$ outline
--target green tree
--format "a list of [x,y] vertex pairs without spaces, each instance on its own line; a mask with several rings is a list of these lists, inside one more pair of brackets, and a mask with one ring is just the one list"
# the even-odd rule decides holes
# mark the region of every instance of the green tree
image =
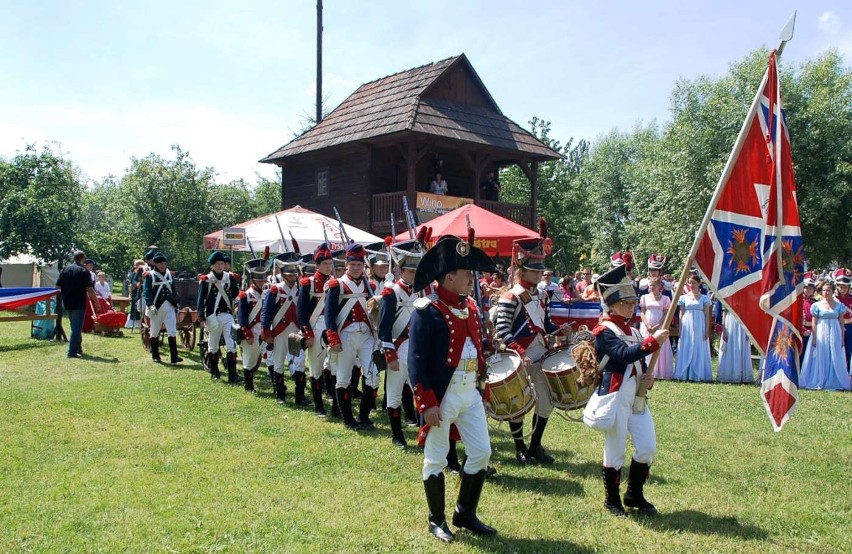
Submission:
[[131,267],[134,259],[139,258],[145,245],[140,239],[139,223],[137,215],[128,199],[127,185],[113,176],[109,176],[102,181],[95,183],[82,194],[82,222],[80,234],[80,242],[85,251],[96,260],[104,271],[115,278],[122,278]]
[[46,145],[39,151],[34,144],[28,146],[7,162],[0,160],[0,198],[4,199],[0,205],[0,258],[27,252],[46,261],[65,259],[73,249],[79,232],[80,209],[77,199],[82,195],[83,187],[78,170],[72,163]]
[[279,211],[282,209],[281,194],[281,168],[276,168],[276,179],[269,179],[256,173],[256,182],[253,193],[256,213],[258,216]]

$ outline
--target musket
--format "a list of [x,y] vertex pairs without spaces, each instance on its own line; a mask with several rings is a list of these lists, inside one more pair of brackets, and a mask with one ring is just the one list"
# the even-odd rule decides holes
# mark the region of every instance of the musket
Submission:
[[282,228],[279,220],[277,214],[274,216],[278,228],[280,237],[282,242],[282,246],[284,250],[284,252],[289,252],[287,242],[284,236]]
[[331,249],[331,244],[328,237],[326,229],[326,225],[324,221],[323,220],[322,224],[324,239],[324,241],[329,249]]
[[253,247],[251,241],[248,237],[246,237],[247,243],[249,247],[253,259],[256,258],[257,258],[257,256]]
[[412,214],[409,207],[408,201],[406,196],[403,196],[402,201],[403,199],[404,216],[405,214],[406,224],[408,228],[410,239],[415,239],[415,232],[414,230],[416,226],[413,219]]
[[333,209],[337,219],[341,235],[345,242],[344,248],[350,243],[350,238],[347,233],[342,219],[336,206]]
[[[478,271],[474,272],[474,296],[477,305],[481,328],[483,335],[486,333],[486,326],[485,315],[483,307],[480,283],[480,275]],[[466,216],[466,222],[469,241],[472,234],[472,229],[469,213]],[[470,244],[471,249],[474,245]]]
[[389,273],[393,273],[394,269],[394,262],[392,252],[392,245],[395,239],[396,235],[396,230],[394,217],[394,213],[392,211],[390,214],[391,240],[387,246],[387,250],[389,259]]

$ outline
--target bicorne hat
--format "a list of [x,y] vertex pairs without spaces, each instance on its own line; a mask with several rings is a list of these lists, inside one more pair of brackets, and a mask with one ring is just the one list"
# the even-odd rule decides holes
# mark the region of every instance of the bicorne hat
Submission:
[[207,261],[210,266],[219,261],[224,262],[226,261],[226,257],[224,253],[220,251],[213,251],[209,256]]
[[431,283],[447,273],[461,269],[476,271],[494,272],[496,268],[495,264],[485,252],[474,245],[474,234],[471,229],[467,241],[452,235],[446,235],[440,238],[436,244],[425,253],[421,259],[417,269],[413,288],[415,292],[422,290]]

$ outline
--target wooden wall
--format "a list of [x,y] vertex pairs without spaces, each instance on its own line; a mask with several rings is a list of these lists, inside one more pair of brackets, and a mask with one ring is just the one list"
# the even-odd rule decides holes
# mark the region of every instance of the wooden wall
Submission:
[[[370,224],[371,194],[369,190],[370,176],[370,158],[369,151],[363,147],[355,150],[289,160],[283,169],[282,198],[282,207],[287,208],[297,205],[330,217],[334,217],[333,207],[337,207],[345,222],[368,231]],[[316,178],[317,170],[328,169],[328,196],[318,196]]]
[[474,77],[464,64],[457,64],[431,87],[424,97],[448,101],[461,104],[491,109],[497,108],[484,92]]

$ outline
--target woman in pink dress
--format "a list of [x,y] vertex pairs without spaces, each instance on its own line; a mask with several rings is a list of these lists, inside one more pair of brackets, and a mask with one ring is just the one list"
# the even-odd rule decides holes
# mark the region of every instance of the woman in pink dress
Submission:
[[[649,293],[644,295],[640,298],[641,318],[640,330],[643,337],[651,336],[659,329],[671,304],[671,298],[662,295],[660,280],[655,279],[649,281]],[[668,338],[660,348],[657,363],[654,369],[654,378],[659,379],[673,379],[673,355],[671,345]],[[647,363],[651,362],[648,356]]]

